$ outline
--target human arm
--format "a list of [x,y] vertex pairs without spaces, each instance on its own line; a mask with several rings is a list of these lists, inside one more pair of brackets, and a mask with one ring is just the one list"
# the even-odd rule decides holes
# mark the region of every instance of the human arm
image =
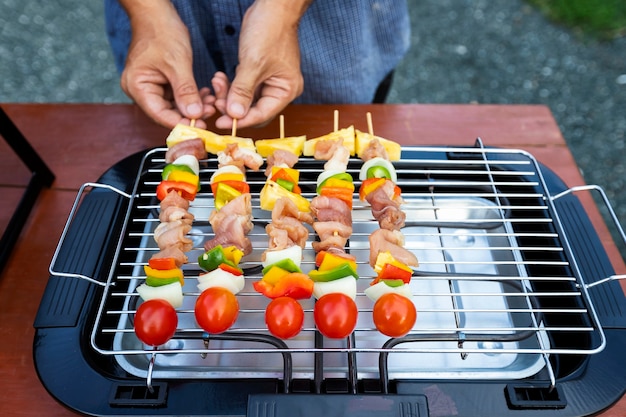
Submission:
[[298,41],[298,23],[313,0],[256,0],[246,12],[242,23],[239,41],[239,62],[234,80],[230,86],[223,78],[217,78],[218,89],[215,78],[213,84],[217,94],[216,107],[224,114],[215,121],[218,128],[230,128],[234,118],[238,119],[238,126],[242,127],[260,125],[272,119],[292,101],[302,93],[304,83],[300,68],[300,53]]
[[[215,112],[213,105],[215,98],[207,87],[198,90],[192,71],[192,52],[188,30],[169,0],[119,0],[130,18],[132,37],[125,67],[121,76],[121,86],[124,92],[137,103],[148,116],[158,123],[167,127],[172,127],[178,123],[189,123],[190,119],[205,119]],[[198,120],[197,125],[201,127],[207,127],[202,120]]]

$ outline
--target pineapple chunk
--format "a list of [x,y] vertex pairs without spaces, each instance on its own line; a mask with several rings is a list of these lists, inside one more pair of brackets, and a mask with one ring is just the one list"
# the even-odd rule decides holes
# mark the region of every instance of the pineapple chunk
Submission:
[[317,142],[328,140],[332,140],[343,139],[343,146],[349,149],[351,157],[355,155],[355,131],[354,126],[349,126],[351,127],[341,129],[320,137],[308,140],[304,144],[303,151],[303,155],[308,156],[313,156],[315,152],[315,147]]
[[302,152],[306,138],[306,136],[296,136],[292,137],[289,137],[273,139],[267,139],[257,140],[255,143],[257,153],[263,157],[266,157],[270,155],[275,151],[279,149],[288,151],[298,156],[302,155]]
[[359,158],[363,155],[362,154],[372,140],[377,139],[385,149],[388,155],[390,161],[395,161],[400,160],[401,156],[401,146],[397,143],[390,140],[363,132],[356,129],[356,141],[355,139],[356,147],[356,153]]
[[166,139],[166,143],[169,148],[179,142],[196,138],[201,138],[205,144],[205,148],[208,153],[215,154],[225,149],[229,143],[237,143],[240,148],[246,148],[252,151],[256,151],[253,140],[249,138],[245,138],[223,135],[219,135],[213,132],[195,127],[181,124],[177,124],[170,133]]
[[262,210],[272,211],[277,200],[284,197],[285,197],[293,201],[300,212],[310,212],[310,201],[298,194],[288,191],[273,181],[268,180],[260,193],[260,206]]

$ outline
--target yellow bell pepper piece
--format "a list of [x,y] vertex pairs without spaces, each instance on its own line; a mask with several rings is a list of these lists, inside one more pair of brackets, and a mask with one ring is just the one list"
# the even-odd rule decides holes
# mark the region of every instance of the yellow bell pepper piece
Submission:
[[334,187],[347,188],[351,190],[351,192],[354,192],[355,188],[354,184],[352,182],[336,178],[331,177],[324,182],[323,186]]
[[347,259],[343,257],[336,255],[332,253],[326,253],[323,258],[318,269],[320,271],[324,271],[334,269],[342,264],[347,263],[351,266],[353,270],[357,271],[357,266],[356,261]]
[[179,170],[175,170],[170,173],[168,177],[168,181],[184,182],[198,186],[199,184],[199,176],[185,171]]
[[146,275],[152,277],[161,279],[168,278],[178,278],[181,284],[184,285],[184,280],[183,271],[179,268],[170,269],[166,270],[160,270],[152,268],[148,265],[144,265],[144,271]]
[[291,179],[293,183],[298,185],[300,172],[296,169],[287,167],[273,166],[272,169],[272,175],[269,177],[272,178],[279,170],[284,170],[285,172]]
[[232,262],[236,265],[238,265],[243,256],[243,251],[238,248],[235,246],[229,246],[224,248],[223,247],[223,252],[226,259]]
[[265,275],[264,273],[262,280],[272,285],[276,285],[280,280],[282,278],[290,273],[290,272],[284,269],[274,265],[270,269]]
[[377,256],[376,262],[374,268],[375,272],[380,273],[382,270],[385,264],[390,264],[395,266],[399,268],[412,273],[414,271],[410,267],[399,261],[392,255],[390,251],[383,251],[385,252],[380,252]]
[[237,197],[241,195],[241,192],[230,186],[222,182],[218,183],[215,195],[215,207],[218,211],[220,209],[229,202]]
[[213,183],[224,181],[240,181],[245,182],[245,175],[242,173],[239,174],[235,173],[224,173],[216,175],[213,179]]

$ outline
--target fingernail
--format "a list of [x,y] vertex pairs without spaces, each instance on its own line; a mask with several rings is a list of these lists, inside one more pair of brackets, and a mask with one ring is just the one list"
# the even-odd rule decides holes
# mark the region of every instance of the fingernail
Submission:
[[229,113],[230,113],[232,117],[237,118],[243,117],[245,111],[243,106],[239,103],[232,103],[229,107]]
[[186,109],[189,115],[198,115],[201,111],[201,107],[200,105],[196,103],[191,103],[193,104],[188,105]]

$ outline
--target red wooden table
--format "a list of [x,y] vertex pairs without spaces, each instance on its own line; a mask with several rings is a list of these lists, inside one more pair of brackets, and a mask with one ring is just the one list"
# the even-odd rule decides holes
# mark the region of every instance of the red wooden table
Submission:
[[[49,396],[37,378],[32,358],[33,321],[48,278],[48,267],[77,191],[83,183],[95,180],[112,165],[133,153],[163,144],[169,131],[150,122],[136,106],[124,104],[110,105],[86,104],[3,104],[3,108],[57,177],[52,187],[42,192],[0,277],[0,416],[64,416],[75,415]],[[549,109],[543,106],[511,105],[412,105],[291,105],[285,111],[285,134],[313,137],[327,133],[333,129],[333,110],[339,109],[339,127],[353,125],[362,131],[367,131],[366,112],[372,112],[375,133],[406,145],[448,145],[471,146],[477,137],[481,137],[485,145],[526,150],[553,170],[570,186],[583,185],[584,181]],[[0,141],[0,189],[2,193],[2,204],[0,210],[0,232],[4,229],[31,175],[4,141]],[[585,206],[618,273],[625,274],[626,268],[591,197],[579,195]],[[263,128],[239,130],[238,135],[259,139],[277,137],[279,132],[278,122],[274,121]],[[626,415],[626,397],[603,413],[602,417]]]

